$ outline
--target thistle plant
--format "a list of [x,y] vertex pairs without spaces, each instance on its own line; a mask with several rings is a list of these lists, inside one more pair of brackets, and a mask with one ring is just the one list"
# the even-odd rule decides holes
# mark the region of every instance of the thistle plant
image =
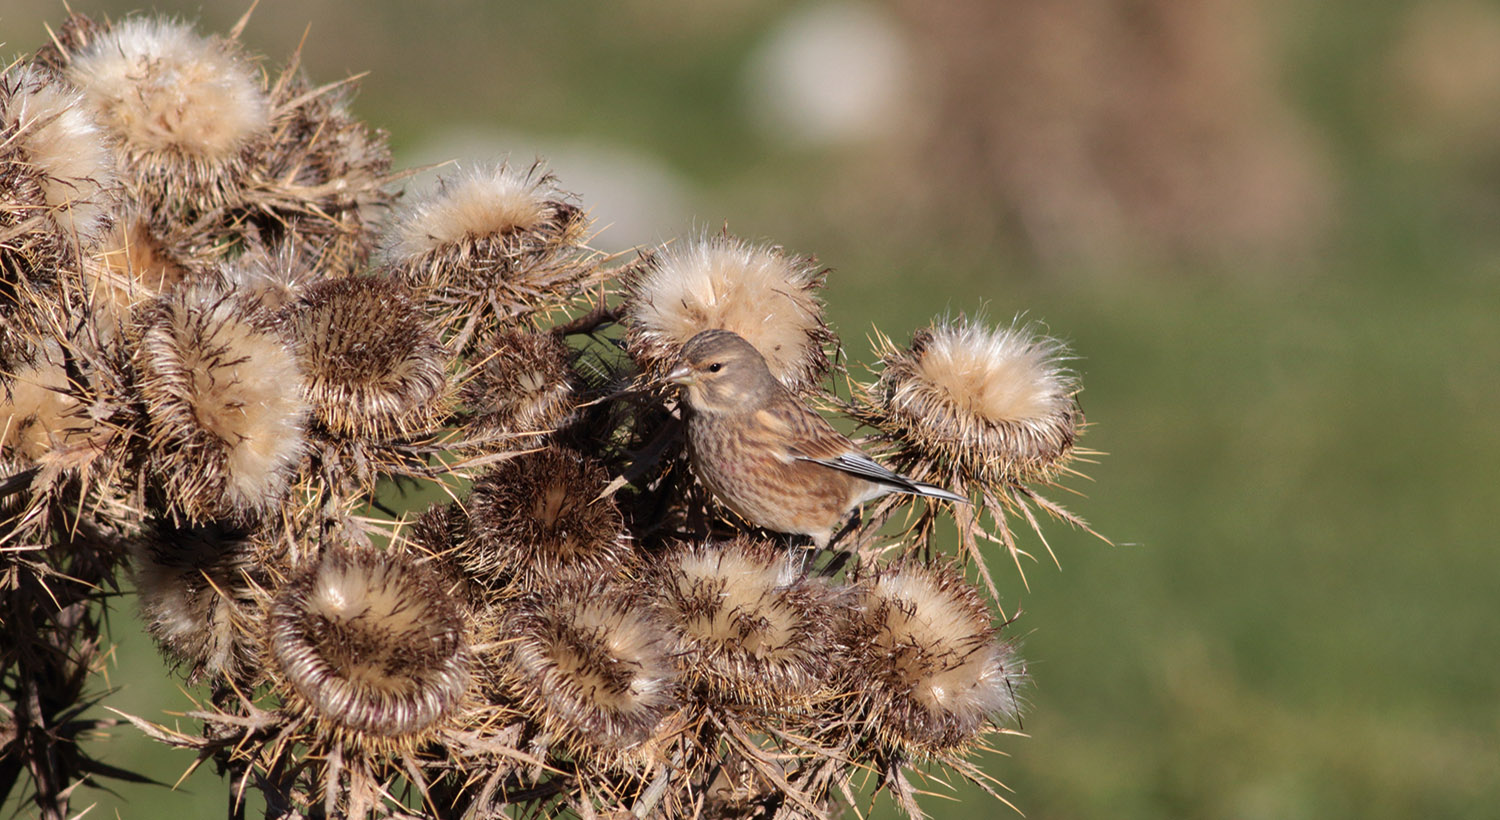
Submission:
[[[1025,326],[991,329],[973,320],[937,320],[901,348],[883,336],[872,380],[849,379],[820,299],[827,272],[813,259],[723,233],[693,236],[627,259],[591,250],[585,205],[542,165],[456,168],[399,207],[384,137],[348,114],[347,83],[312,84],[293,58],[272,78],[231,35],[205,38],[184,22],[143,17],[103,24],[75,14],[43,49],[0,72],[0,650],[0,794],[25,793],[41,817],[66,818],[78,783],[132,775],[81,741],[117,723],[81,717],[98,699],[105,606],[135,606],[173,673],[203,688],[188,731],[123,714],[133,728],[225,772],[236,817],[250,788],[264,796],[267,817],[831,817],[860,806],[868,782],[920,818],[913,776],[964,776],[1001,799],[998,781],[971,760],[998,735],[1016,732],[1027,677],[987,563],[993,541],[1021,568],[1017,520],[1040,533],[1039,510],[1078,527],[1083,522],[1037,492],[1072,473],[1083,421],[1065,347]],[[918,480],[953,488],[974,503],[946,508],[891,495],[855,518],[811,561],[800,538],[750,527],[697,482],[684,449],[684,406],[665,380],[687,339],[714,327],[743,335],[790,391],[869,427],[865,447]],[[449,500],[418,510],[401,491],[426,482]],[[849,400],[834,398],[832,378],[850,380]],[[958,552],[942,553],[950,517]]]

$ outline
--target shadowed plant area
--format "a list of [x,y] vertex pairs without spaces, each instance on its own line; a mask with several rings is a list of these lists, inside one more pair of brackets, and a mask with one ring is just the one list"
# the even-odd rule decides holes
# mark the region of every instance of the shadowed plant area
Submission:
[[[1462,818],[1487,815],[1500,798],[1499,562],[1494,557],[1500,375],[1500,8],[1485,0],[1277,3],[1249,0],[687,2],[366,4],[264,0],[256,7],[84,5],[17,0],[0,24],[0,604],[0,812],[21,817],[700,817]],[[906,484],[831,518],[805,512],[846,490],[863,499],[869,464],[805,448],[785,402],[811,407]],[[725,461],[715,425],[747,414],[799,446],[785,462]],[[716,380],[712,354],[744,343],[761,376]],[[710,328],[734,332],[728,348],[689,342]]]

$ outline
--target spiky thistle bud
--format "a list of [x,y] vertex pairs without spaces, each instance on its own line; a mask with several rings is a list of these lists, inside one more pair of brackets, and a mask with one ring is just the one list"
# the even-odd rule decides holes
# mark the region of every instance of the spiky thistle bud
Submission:
[[712,699],[781,710],[804,706],[817,694],[830,668],[828,660],[833,651],[831,596],[826,586],[803,575],[782,547],[772,543],[742,536],[720,544],[683,546],[666,555],[658,566],[659,583],[652,585],[664,615],[682,636],[682,648],[677,656],[688,678]]
[[1020,712],[1016,689],[1024,678],[1024,667],[1009,645],[999,640],[986,605],[977,590],[953,567],[926,567],[914,562],[900,562],[880,569],[858,586],[860,606],[844,628],[843,643],[850,648],[845,673],[848,686],[864,707],[868,730],[885,746],[915,757],[966,752],[993,722],[1012,719]]
[[281,315],[306,378],[307,394],[319,421],[333,432],[347,437],[379,439],[425,430],[436,417],[446,385],[447,354],[421,312],[409,298],[406,288],[394,280],[373,276],[358,276],[340,279],[321,280],[307,287],[301,299],[284,309]]
[[584,760],[605,765],[623,764],[650,754],[647,741],[677,704],[677,673],[671,657],[673,637],[641,596],[596,581],[578,580],[525,596],[510,612],[506,628],[508,649],[506,689],[547,735]]
[[458,706],[470,688],[472,661],[459,608],[432,568],[405,554],[334,546],[291,576],[270,603],[267,625],[267,663],[276,690],[291,709],[309,719],[323,735],[367,749],[418,740]]
[[286,489],[290,472],[302,454],[307,407],[302,395],[302,378],[293,354],[277,335],[256,323],[255,305],[204,287],[190,287],[164,297],[143,310],[133,359],[153,445],[153,471],[171,506],[196,520],[262,511],[280,500]]
[[556,446],[512,458],[476,481],[467,505],[469,517],[467,535],[453,559],[471,575],[490,584],[515,582],[529,589],[568,576],[603,578],[618,576],[630,565],[634,554],[614,499],[598,497],[611,479],[607,469],[590,457]]
[[824,321],[822,301],[817,296],[827,274],[813,259],[788,256],[780,248],[757,246],[726,234],[713,235],[661,249],[624,277],[626,335],[630,353],[650,378],[659,378],[676,365],[681,346],[704,329],[727,329],[744,337],[764,356],[773,374],[790,389],[801,392],[815,388],[830,369],[825,347],[836,340]]
[[254,677],[260,650],[254,629],[259,620],[258,601],[252,577],[256,572],[254,546],[246,533],[218,524],[178,527],[164,521],[146,528],[134,545],[136,587],[146,628],[167,655],[186,668],[189,683],[213,677],[241,683]]
[[499,334],[480,349],[488,354],[459,392],[471,415],[468,428],[480,435],[515,438],[513,449],[525,447],[557,429],[571,415],[579,400],[580,380],[572,366],[574,352],[560,337],[549,333],[508,332]]
[[[0,74],[0,224],[23,227],[31,216],[42,217],[36,229],[49,230],[73,252],[89,247],[105,230],[117,195],[114,158],[103,131],[85,105],[82,95],[39,69],[15,65]],[[16,247],[18,239],[7,235],[6,248]]]
[[234,41],[199,36],[187,25],[166,19],[128,18],[94,37],[67,62],[66,77],[83,92],[99,120],[115,140],[130,184],[157,208],[185,203],[201,213],[231,202],[237,197],[248,153],[266,136],[271,118],[268,99],[257,69],[242,57]]
[[1015,482],[1045,481],[1056,475],[1070,454],[1084,417],[1076,402],[1078,382],[1064,364],[1069,355],[1063,343],[1022,326],[991,329],[973,321],[938,321],[914,334],[910,345],[902,350],[885,338],[880,342],[882,370],[876,383],[866,389],[856,409],[860,418],[893,437],[905,457],[903,463],[926,467],[925,475],[950,476],[996,488]]

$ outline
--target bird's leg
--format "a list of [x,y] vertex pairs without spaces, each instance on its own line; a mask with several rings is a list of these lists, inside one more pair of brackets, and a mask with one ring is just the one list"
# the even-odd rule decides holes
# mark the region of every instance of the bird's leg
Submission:
[[862,521],[861,511],[857,508],[851,512],[848,519],[844,525],[829,541],[829,545],[830,549],[858,528]]
[[850,515],[844,526],[829,540],[828,549],[834,556],[829,565],[823,568],[822,575],[831,576],[837,574],[847,563],[852,556],[852,551],[848,549],[838,548],[837,544],[855,530],[863,521],[859,510],[855,509]]
[[833,556],[829,563],[821,570],[821,574],[825,576],[832,577],[842,570],[854,554],[851,550],[843,549],[833,550]]

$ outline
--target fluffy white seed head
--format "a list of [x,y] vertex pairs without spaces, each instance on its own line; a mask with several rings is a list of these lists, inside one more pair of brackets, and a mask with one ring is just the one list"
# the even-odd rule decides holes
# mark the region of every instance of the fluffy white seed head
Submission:
[[439,180],[435,190],[414,199],[392,221],[386,252],[387,259],[396,267],[405,267],[425,258],[446,257],[465,244],[511,240],[519,244],[545,230],[557,217],[562,193],[556,189],[552,177],[535,168],[528,171],[501,165],[475,168]]
[[296,710],[313,719],[324,733],[371,749],[415,740],[453,712],[470,688],[472,660],[461,610],[432,569],[403,554],[335,547],[296,573],[276,595],[269,612],[268,661],[283,694]]
[[681,635],[683,649],[676,654],[688,677],[712,699],[782,710],[805,706],[817,693],[828,672],[832,649],[830,600],[823,585],[798,573],[781,546],[740,536],[723,544],[686,546],[668,554],[661,564],[661,583],[656,586],[661,608]]
[[159,476],[172,498],[188,515],[210,517],[228,511],[260,511],[279,501],[303,449],[307,405],[302,396],[302,376],[292,352],[278,336],[252,322],[253,307],[208,287],[192,287],[159,300],[142,319],[135,361],[160,459]]
[[[1075,386],[1072,378],[1060,365],[1066,352],[1061,342],[1050,338],[1034,336],[1023,327],[988,329],[973,323],[934,327],[917,366],[918,380],[947,396],[952,405],[992,424],[1037,422],[1071,410]],[[903,398],[898,388],[897,402]]]
[[85,437],[91,428],[82,406],[70,386],[59,349],[49,345],[31,364],[18,368],[12,373],[0,373],[0,457],[22,465],[34,464],[47,455]]
[[527,597],[514,608],[510,620],[509,687],[524,709],[550,733],[564,742],[575,754],[596,762],[617,763],[637,758],[660,722],[677,704],[677,674],[671,658],[672,641],[666,627],[639,596],[600,583],[579,579]]
[[234,42],[200,36],[188,25],[163,19],[133,18],[117,24],[74,55],[66,68],[66,77],[82,90],[102,124],[119,143],[126,172],[162,185],[202,189],[221,187],[245,150],[269,132],[270,104],[258,71],[240,55]]
[[764,356],[773,374],[790,389],[801,391],[817,386],[830,365],[823,347],[835,339],[824,322],[818,293],[826,274],[813,260],[786,256],[780,249],[753,245],[726,235],[714,235],[663,249],[625,279],[625,319],[630,352],[651,376],[659,377],[675,366],[680,346],[705,329],[726,329],[744,337]]
[[211,676],[241,683],[253,675],[259,650],[252,630],[258,619],[258,603],[250,578],[255,572],[252,547],[245,533],[216,524],[180,527],[158,522],[146,528],[132,546],[136,587],[146,628],[167,655],[185,667],[190,683]]
[[954,466],[968,479],[993,484],[1051,478],[1069,455],[1083,419],[1075,398],[1079,388],[1075,376],[1064,365],[1069,355],[1064,344],[1021,325],[991,329],[967,320],[955,322],[942,321],[915,333],[909,348],[899,349],[887,342],[882,357],[884,371],[869,392],[860,419],[886,431],[922,459],[934,460],[932,473],[941,475]]
[[853,650],[849,672],[866,699],[873,731],[886,744],[919,755],[960,751],[974,744],[991,722],[1014,718],[1020,710],[1015,691],[1024,678],[1024,669],[1009,645],[998,640],[982,597],[956,570],[900,563],[880,571],[863,588],[862,608],[853,633],[844,637]]
[[0,133],[5,144],[0,150],[0,155],[12,154],[11,162],[35,176],[49,218],[63,237],[81,247],[88,247],[108,227],[110,210],[116,195],[115,161],[104,132],[84,103],[83,96],[36,68],[20,67],[0,76]]

